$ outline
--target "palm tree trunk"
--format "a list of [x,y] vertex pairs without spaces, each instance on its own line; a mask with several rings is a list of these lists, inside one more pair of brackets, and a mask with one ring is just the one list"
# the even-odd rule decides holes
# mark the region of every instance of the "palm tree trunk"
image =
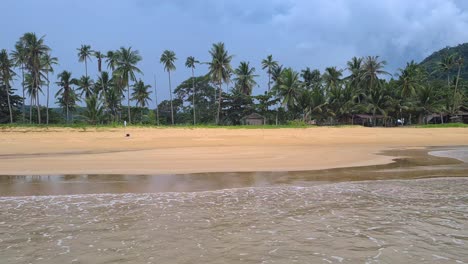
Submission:
[[33,100],[33,96],[31,96],[30,99],[30,107],[29,111],[30,109],[29,118],[30,119],[29,122],[31,125],[32,123],[32,116]]
[[221,104],[222,96],[222,82],[220,82],[219,87],[218,104],[217,116],[216,120],[216,124],[219,125],[220,121]]
[[9,89],[10,91],[8,81],[6,81],[6,85],[5,85],[6,87],[7,99],[9,110],[10,122],[12,125],[13,121],[12,109],[10,100]]
[[85,76],[88,77],[87,68],[87,60],[85,57]]
[[69,107],[67,103],[66,108],[66,122],[68,125],[69,121]]
[[156,116],[156,122],[159,127],[159,117],[158,100],[157,96],[156,79],[156,75],[154,75],[154,80],[155,96],[155,100],[156,108],[155,106]]
[[171,112],[171,117],[172,125],[174,125],[174,120],[173,103],[172,95],[171,80],[170,71],[168,71],[169,81],[170,98]]
[[22,107],[22,120],[24,124],[25,122],[25,94],[24,77],[24,68],[23,63],[21,67],[22,75],[22,99],[23,97],[22,102],[23,102]]
[[41,124],[41,115],[40,110],[39,95],[39,90],[37,87],[36,98],[36,105],[38,117],[38,124]]
[[193,96],[193,124],[196,125],[196,114],[195,109],[196,111],[195,102],[195,83],[194,74],[194,70],[192,67],[192,80]]
[[454,102],[454,111],[455,111],[456,95],[458,87],[459,80],[460,76],[461,68],[461,64],[459,64],[458,68],[458,72],[455,86],[454,93],[453,104]]
[[49,94],[50,84],[49,77],[49,73],[47,72],[47,93],[46,110],[46,123],[48,126],[49,122]]
[[128,112],[128,116],[129,124],[131,124],[131,118],[130,103],[130,93],[129,88],[130,90],[128,83],[127,85],[127,98]]

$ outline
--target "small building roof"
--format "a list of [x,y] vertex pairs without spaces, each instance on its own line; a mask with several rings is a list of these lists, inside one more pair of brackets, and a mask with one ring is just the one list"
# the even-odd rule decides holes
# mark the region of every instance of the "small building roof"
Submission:
[[[365,119],[369,119],[374,118],[374,116],[373,115],[363,114],[356,114],[355,116],[359,118]],[[376,118],[384,118],[384,116],[382,115],[375,115],[375,119]]]
[[262,119],[263,121],[264,117],[263,116],[257,113],[254,113],[250,114],[246,116],[243,117],[243,119]]

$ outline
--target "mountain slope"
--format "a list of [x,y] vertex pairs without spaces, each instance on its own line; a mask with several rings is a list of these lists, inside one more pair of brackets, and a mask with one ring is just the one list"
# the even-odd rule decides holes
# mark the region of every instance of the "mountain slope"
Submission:
[[[439,70],[437,65],[445,56],[449,55],[456,54],[456,57],[460,56],[464,59],[464,63],[461,70],[461,78],[468,81],[468,43],[464,43],[459,45],[455,47],[447,47],[435,52],[421,62],[420,65],[424,67],[431,76],[435,79],[447,80],[447,74]],[[455,77],[458,72],[458,66],[454,64],[454,66],[450,73],[451,78]]]

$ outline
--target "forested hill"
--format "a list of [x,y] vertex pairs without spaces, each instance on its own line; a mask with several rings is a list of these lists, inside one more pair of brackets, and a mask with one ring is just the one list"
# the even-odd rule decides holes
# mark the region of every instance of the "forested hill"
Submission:
[[454,59],[453,65],[450,71],[450,76],[455,77],[458,71],[458,66],[456,62],[460,55],[463,59],[463,63],[461,71],[461,78],[468,81],[468,43],[464,43],[459,45],[455,47],[447,47],[435,52],[421,62],[421,64],[433,78],[447,80],[447,73],[441,70],[438,64],[439,62],[443,61],[444,57],[454,55],[453,59]]

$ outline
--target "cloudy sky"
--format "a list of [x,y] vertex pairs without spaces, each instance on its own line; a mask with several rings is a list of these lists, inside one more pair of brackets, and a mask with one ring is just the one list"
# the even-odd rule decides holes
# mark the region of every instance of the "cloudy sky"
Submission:
[[[128,45],[140,51],[144,59],[139,65],[145,75],[140,77],[146,82],[153,84],[153,75],[157,76],[158,95],[163,99],[168,98],[167,76],[158,60],[165,48],[175,51],[178,59],[173,79],[175,86],[189,76],[190,72],[184,66],[185,58],[192,55],[201,61],[209,60],[208,51],[213,43],[221,41],[225,43],[229,52],[234,55],[233,67],[241,61],[250,61],[260,76],[257,81],[260,85],[253,93],[265,91],[266,78],[259,62],[270,53],[282,64],[299,70],[306,67],[322,69],[328,66],[345,67],[346,61],[355,56],[378,55],[388,62],[388,71],[393,73],[410,60],[419,61],[436,50],[468,41],[468,1],[464,0],[251,0],[224,1],[220,0],[32,0],[2,0],[1,6],[4,11],[0,17],[0,48],[11,50],[18,39],[24,32],[35,32],[39,35],[45,35],[46,42],[52,49],[52,55],[59,58],[60,65],[56,67],[55,71],[70,70],[76,78],[84,74],[84,67],[77,59],[77,48],[82,44],[90,44],[94,50],[106,51]],[[88,70],[95,76],[97,68],[95,59]],[[207,68],[199,67],[196,73],[205,74]]]

